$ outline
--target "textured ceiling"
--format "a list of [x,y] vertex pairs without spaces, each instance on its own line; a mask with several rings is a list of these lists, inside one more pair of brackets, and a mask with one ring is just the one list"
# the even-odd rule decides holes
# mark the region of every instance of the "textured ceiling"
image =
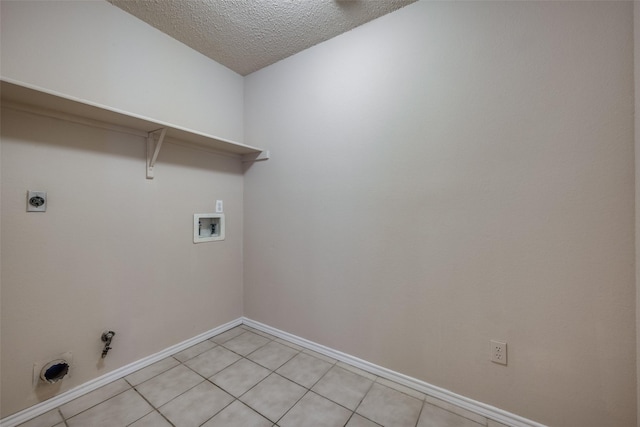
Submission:
[[246,75],[335,36],[411,3],[416,0],[107,0],[111,3],[185,44],[242,75]]

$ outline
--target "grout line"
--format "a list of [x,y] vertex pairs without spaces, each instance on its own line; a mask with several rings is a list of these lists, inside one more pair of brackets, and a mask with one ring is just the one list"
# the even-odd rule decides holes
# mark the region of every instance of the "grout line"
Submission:
[[[260,366],[270,371],[270,373],[251,387],[235,399],[240,401],[244,405],[248,407],[260,415],[264,418],[271,422],[271,420],[267,418],[262,414],[256,411],[248,405],[241,401],[240,398],[246,394],[254,388],[259,384],[266,380],[271,375],[276,373],[274,369],[269,368],[258,363],[253,361],[246,356],[248,356],[259,350],[265,346],[269,344],[269,342],[275,342],[272,338],[270,341],[266,343],[262,346],[249,353],[245,356],[239,355],[243,358],[250,362],[255,363]],[[237,326],[247,331],[249,330],[243,325]],[[291,359],[291,357],[288,361],[284,363],[286,363]],[[225,348],[227,347],[222,346]],[[233,350],[228,350],[231,351]],[[220,372],[223,370],[219,371]]]
[[[264,381],[273,374],[276,373],[272,371],[271,373],[264,378],[259,381],[243,393],[239,396],[238,395],[237,400],[241,400],[239,399],[248,393],[261,383]],[[250,406],[248,405],[244,404],[246,405],[244,406]],[[243,404],[245,403],[241,401]]]
[[170,424],[175,427],[173,423],[164,416],[152,403],[148,401],[144,395],[134,388],[134,389],[138,395],[150,405],[153,409],[154,410],[146,414],[142,417],[135,421],[133,422],[136,422],[153,412],[157,412],[161,416]]
[[274,341],[300,352],[302,352],[306,349],[303,347],[298,345],[281,338],[277,338]]
[[354,416],[355,416],[355,411],[352,411],[351,415],[350,416],[345,423],[343,427],[346,427]]
[[[305,349],[311,349],[370,373],[386,380],[402,385],[426,396],[441,400],[455,407],[468,411],[481,417],[515,427],[546,427],[545,425],[504,410],[450,391],[426,382],[372,363],[359,358],[325,346],[248,318],[243,316],[242,324],[270,333],[282,340],[288,340]],[[417,400],[427,400],[421,398]]]
[[[357,413],[358,408],[360,407],[362,403],[373,387],[373,386],[376,382],[374,381],[373,380],[369,386],[369,387],[360,400],[353,411],[355,412],[353,413]],[[365,416],[361,414],[357,414],[363,416],[363,417]]]
[[418,427],[422,413],[426,404],[426,399],[422,401],[421,409],[420,409],[416,423],[414,427]]
[[[271,371],[271,373],[254,385],[237,398],[242,404],[248,407],[255,412],[275,425],[278,421],[273,421],[265,415],[259,412],[241,400],[239,399],[244,396],[263,382],[272,375],[276,375],[284,379],[293,382],[290,380],[280,375],[274,371]],[[298,383],[293,383],[296,384]]]
[[259,362],[253,360],[248,357],[271,343],[274,343],[282,345],[275,340],[272,340],[272,341],[257,349],[253,352],[249,354],[245,357],[246,359],[263,367],[266,369],[271,370],[269,371],[274,372],[302,352],[297,350],[296,350],[290,347],[286,347],[289,349],[296,351],[296,353],[285,361],[272,370],[272,369],[259,363]]
[[312,356],[316,358],[324,361],[333,365],[337,364],[338,360],[334,358],[327,356],[324,355],[320,353],[309,349],[306,349],[302,351],[302,352],[308,355]]
[[[475,419],[473,419],[467,416],[453,411],[437,404],[432,402],[429,402],[426,398],[423,404],[427,405],[428,404],[433,406],[439,409],[450,413],[458,417],[460,417],[485,427],[488,426],[488,420],[490,420],[486,417],[482,417],[484,418],[484,423],[481,423]],[[476,414],[475,414],[474,415],[481,417],[483,416]]]
[[[206,339],[213,343],[214,347],[207,349],[184,361],[177,360],[174,353],[169,355],[155,363],[171,358],[177,364],[148,378],[134,386],[126,377],[122,377],[127,388],[67,418],[62,414],[61,407],[94,391],[115,383],[118,379],[77,397],[56,407],[58,413],[62,419],[62,425],[68,427],[68,420],[92,409],[130,390],[134,390],[153,410],[131,423],[132,424],[154,412],[158,412],[169,424],[173,425],[156,406],[151,403],[137,388],[143,384],[182,365],[202,378],[203,380],[164,403],[160,407],[173,401],[206,381],[233,397],[232,401],[207,419],[205,423],[212,419],[236,401],[243,405],[270,422],[271,420],[239,399],[248,393],[268,378],[274,374],[301,387],[305,390],[301,397],[294,402],[274,424],[279,422],[310,392],[352,412],[346,423],[356,415],[369,420],[367,417],[356,412],[376,384],[385,387],[412,398],[423,401],[415,424],[418,425],[427,403],[454,415],[477,423],[478,421],[451,410],[457,408],[475,415],[476,413],[464,407],[441,399],[428,392],[423,392],[393,380],[379,376],[341,359],[328,356],[303,346],[301,350],[286,344],[297,345],[284,339],[242,324]],[[352,374],[368,379],[370,383],[368,388],[353,410],[319,393],[312,390],[335,366],[344,369]],[[249,362],[257,364],[270,373],[237,397],[228,392],[209,379],[244,359]],[[301,354],[306,354],[330,365],[328,369],[312,384],[308,387],[278,373],[276,371]],[[209,377],[204,376],[185,363],[219,346],[239,356],[239,359],[221,369]],[[248,358],[271,343],[275,343],[284,346],[296,352],[274,370]],[[242,336],[248,332],[263,337],[266,342],[245,355],[236,352],[228,348],[224,344]],[[237,328],[244,331],[221,343],[214,342],[213,338]],[[429,401],[429,398],[441,401],[452,408],[447,408]],[[369,378],[345,367],[350,367],[368,374],[375,378]],[[490,418],[481,414],[476,414],[484,420],[482,425],[487,426]],[[185,351],[203,342],[203,340],[180,351]],[[406,390],[421,394],[423,398],[416,397]],[[148,367],[152,364],[131,372],[128,376]]]
[[309,393],[311,392],[310,389],[306,389],[306,387],[303,387],[307,390],[306,391],[293,405],[292,404],[289,408],[275,423],[276,424],[282,420],[301,400]]
[[156,364],[170,358],[175,360],[179,364],[169,367],[169,368],[154,375],[135,385],[130,382],[126,377],[121,377],[132,387],[136,387],[172,369],[183,363],[173,357],[173,355],[171,355],[158,361],[153,364],[146,367],[133,372],[131,374],[127,375],[127,377],[132,375],[140,371]]
[[63,423],[65,427],[68,427],[65,417],[63,415],[61,409],[60,411],[60,407],[59,407],[57,408],[56,408],[58,413],[63,421],[61,422]]
[[[132,389],[136,388],[125,378],[130,375],[165,359],[185,349],[242,325],[242,318],[238,318],[184,341],[164,349],[156,353],[121,367],[77,386],[69,390],[56,395],[46,400],[19,411],[0,420],[0,427],[17,427],[64,405],[123,378]],[[182,362],[176,360],[179,365]],[[154,377],[161,374],[157,373]]]
[[[242,358],[246,358],[246,356],[231,349],[223,346],[225,349],[241,357]],[[252,353],[253,352],[246,354],[248,355]]]
[[311,391],[313,387],[319,383],[331,370],[335,365],[336,364],[333,364],[322,374],[318,380],[313,383],[313,384],[307,389]]
[[[90,410],[101,404],[126,392],[134,388],[130,384],[125,381],[129,386],[129,388],[119,392],[100,401],[86,408],[81,411],[74,414],[66,418],[62,412],[61,407],[65,405],[59,405],[56,409],[57,409],[66,425],[66,421],[72,418]],[[70,403],[87,395],[92,392],[89,392],[67,403]],[[114,381],[102,387],[115,383],[117,380]],[[99,388],[95,390],[100,390]]]
[[156,412],[156,409],[152,406],[151,405],[152,410],[136,419],[133,421],[125,425],[127,426],[127,427],[133,424],[141,419],[154,412]]
[[[270,422],[273,422],[264,415],[260,413],[250,406],[246,404],[238,399],[237,400],[238,402],[244,406],[248,408],[252,411],[259,415],[259,416]],[[277,423],[273,423],[274,425]]]
[[[213,418],[223,411],[232,404],[237,401],[239,400],[233,396],[231,396],[235,398],[230,403],[226,405],[207,419],[201,424],[199,425],[203,425],[205,424]],[[226,393],[229,394],[226,391],[222,390]]]
[[361,417],[375,425],[375,426],[384,427],[384,426],[374,421],[362,414],[358,413],[354,411],[353,414]]
[[[380,377],[378,377],[375,382],[382,386],[386,387],[410,397],[424,402],[429,395],[425,393],[420,392],[410,387],[405,386],[394,381],[390,380]],[[421,397],[411,394],[411,392],[422,396]]]
[[362,377],[374,382],[378,382],[377,381],[379,377],[369,372],[342,361],[338,361],[335,366],[344,370]]

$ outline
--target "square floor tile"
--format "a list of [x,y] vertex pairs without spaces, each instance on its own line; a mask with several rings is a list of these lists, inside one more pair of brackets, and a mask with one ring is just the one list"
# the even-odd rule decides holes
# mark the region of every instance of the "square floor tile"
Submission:
[[332,366],[332,364],[325,361],[304,353],[300,353],[293,358],[277,370],[276,372],[281,375],[307,388],[311,388]]
[[269,333],[244,325],[242,327],[246,330],[262,336],[268,338],[269,340],[273,340],[277,339],[277,337]]
[[369,391],[362,402],[357,409],[356,412],[369,419],[384,426],[405,427],[412,427],[416,426],[422,405],[422,401],[385,386],[375,383]]
[[157,408],[200,383],[204,381],[202,377],[182,364],[143,383],[136,387],[138,392],[153,405]]
[[201,427],[270,427],[274,424],[241,402],[237,400],[228,406]]
[[426,400],[426,395],[414,389],[384,378],[378,377],[376,382],[382,385],[411,396],[416,398],[420,400]]
[[69,418],[89,408],[99,404],[108,399],[127,390],[131,389],[131,387],[124,379],[119,379],[102,387],[81,396],[60,407],[60,411],[65,418]]
[[103,427],[126,426],[145,416],[154,410],[135,390],[131,389],[107,400],[67,420],[68,427]]
[[462,408],[458,406],[444,401],[431,396],[426,396],[426,402],[445,410],[469,419],[477,423],[485,425],[487,424],[487,418],[474,412]]
[[312,392],[308,392],[277,424],[281,427],[297,427],[302,426],[325,427],[343,427],[352,414],[352,412],[339,405],[324,398]]
[[373,383],[373,381],[339,367],[334,366],[313,386],[312,390],[317,393],[349,409],[354,410],[356,409]]
[[205,340],[182,351],[173,355],[173,357],[181,362],[188,360],[218,345],[209,340]]
[[159,412],[153,411],[129,426],[130,427],[173,427]]
[[419,422],[418,422],[417,427],[480,427],[485,424],[480,424],[458,415],[443,409],[429,403],[425,403],[421,413]]
[[369,420],[359,415],[354,413],[353,415],[345,427],[380,427],[380,425]]
[[321,353],[308,349],[304,349],[303,352],[309,355],[313,356],[317,358],[325,361],[333,365],[337,362],[337,360],[331,357],[325,355]]
[[350,365],[248,327],[237,327],[201,342],[125,377],[115,381],[22,424],[18,427],[187,427],[191,426],[220,427],[271,427],[276,422],[280,427],[331,426],[362,427],[457,427],[506,426],[475,413],[394,382],[381,378]]
[[305,394],[307,390],[300,386],[276,374],[272,374],[249,391],[240,398],[243,402],[270,420],[276,422],[280,418]]
[[234,398],[208,381],[205,381],[177,397],[158,409],[175,427],[197,427],[212,417],[226,406],[232,402]]
[[275,341],[282,344],[292,348],[296,350],[301,351],[305,350],[305,348],[303,347],[286,340],[278,338]]
[[336,367],[337,366],[351,372],[374,381],[378,378],[377,376],[373,374],[362,369],[356,367],[352,365],[340,361],[336,363]]
[[18,427],[51,427],[63,421],[62,417],[58,411],[58,409],[53,409],[24,423],[19,425]]
[[239,397],[259,382],[268,376],[271,372],[259,365],[246,359],[242,359],[210,378],[212,382],[234,396]]
[[245,356],[268,343],[270,340],[262,336],[251,332],[247,331],[242,334],[224,343],[223,346],[232,351],[243,356]]
[[216,347],[207,351],[185,362],[185,365],[201,375],[208,378],[240,359],[240,356],[228,350],[221,346]]
[[213,343],[221,344],[233,338],[246,332],[247,331],[243,328],[239,326],[234,328],[233,328],[215,336],[210,339]]
[[294,349],[278,343],[274,341],[272,341],[248,355],[247,358],[271,370],[275,370],[277,369],[293,357],[299,352]]
[[135,386],[151,378],[176,366],[181,362],[171,357],[168,357],[135,372],[125,377],[125,380],[133,386]]

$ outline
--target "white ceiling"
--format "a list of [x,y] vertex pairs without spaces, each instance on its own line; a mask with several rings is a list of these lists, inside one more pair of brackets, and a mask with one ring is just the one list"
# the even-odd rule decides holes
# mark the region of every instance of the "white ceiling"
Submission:
[[412,0],[107,0],[111,3],[185,44],[242,75],[246,75],[351,29],[416,1]]

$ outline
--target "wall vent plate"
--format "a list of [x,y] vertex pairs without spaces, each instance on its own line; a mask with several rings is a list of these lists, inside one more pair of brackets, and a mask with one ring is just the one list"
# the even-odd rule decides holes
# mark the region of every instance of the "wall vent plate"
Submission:
[[42,191],[37,191],[29,190],[27,193],[27,212],[45,212],[47,205],[47,193]]
[[[53,361],[59,360],[63,360],[67,362],[70,366],[73,366],[73,354],[70,352],[68,352],[55,355],[46,360],[34,362],[33,367],[33,376],[32,383],[33,389],[43,384],[49,384],[41,379],[41,373],[43,368]],[[71,369],[65,377],[66,378],[71,378]]]
[[225,227],[224,214],[220,213],[211,213],[209,214],[194,214],[194,222],[193,239],[194,243],[198,243],[225,240]]

